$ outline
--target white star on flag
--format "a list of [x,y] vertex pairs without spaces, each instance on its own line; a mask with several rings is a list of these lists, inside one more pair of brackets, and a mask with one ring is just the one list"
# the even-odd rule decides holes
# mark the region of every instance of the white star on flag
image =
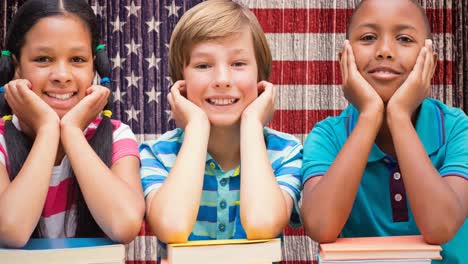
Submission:
[[125,96],[126,92],[121,92],[119,87],[117,84],[117,87],[115,91],[113,93],[114,97],[114,101],[116,102],[120,102],[122,101],[122,97]]
[[133,54],[138,55],[138,49],[140,48],[141,44],[139,44],[135,43],[134,39],[132,39],[130,44],[125,44],[125,46],[126,46],[128,50],[128,54],[126,55],[130,55],[131,53],[135,53]]
[[145,59],[149,64],[148,69],[152,69],[150,68],[155,67],[157,71],[158,69],[159,71],[159,63],[161,60],[160,58],[156,58],[154,54],[155,53],[152,53],[150,58],[145,58]]
[[126,79],[128,83],[127,87],[129,88],[133,86],[133,87],[138,88],[138,84],[139,80],[143,77],[135,76],[135,75],[133,71],[132,70],[131,74],[132,75],[124,78]]
[[126,6],[124,7],[128,10],[129,14],[128,12],[128,17],[132,15],[137,16],[138,16],[137,12],[138,12],[140,8],[141,10],[141,6],[136,6],[133,1],[132,1],[130,5],[131,6]]
[[158,97],[160,96],[161,92],[157,91],[155,91],[154,85],[151,90],[149,92],[145,92],[148,97],[148,104],[152,102],[153,101],[158,104],[159,102]]
[[171,5],[169,6],[165,6],[165,7],[168,11],[169,12],[168,17],[172,16],[173,15],[177,17],[179,17],[178,12],[178,10],[182,7],[176,5],[174,0],[173,0]]
[[102,16],[102,13],[106,6],[107,5],[99,5],[99,3],[97,2],[92,5],[91,4],[91,8],[92,8],[95,15],[98,16]]
[[115,31],[122,32],[123,27],[126,23],[125,21],[121,22],[120,19],[120,18],[117,14],[117,17],[115,21],[111,21],[110,23],[111,23],[113,27],[113,31],[111,32],[117,32]]
[[138,122],[138,116],[141,111],[142,110],[136,110],[132,104],[131,109],[127,110],[125,110],[125,111],[127,115],[127,122],[131,122],[129,121],[134,120]]
[[165,110],[165,112],[168,117],[167,122],[168,122],[173,119],[172,111],[170,110]]
[[154,15],[149,22],[148,20],[146,23],[148,26],[148,33],[154,30],[155,32],[159,33],[159,27],[161,23],[162,25],[162,22],[158,21],[155,20]]
[[122,63],[126,61],[126,58],[122,58],[121,59],[120,54],[118,51],[116,55],[113,59],[112,57],[111,60],[113,65],[113,69],[118,68],[122,68]]

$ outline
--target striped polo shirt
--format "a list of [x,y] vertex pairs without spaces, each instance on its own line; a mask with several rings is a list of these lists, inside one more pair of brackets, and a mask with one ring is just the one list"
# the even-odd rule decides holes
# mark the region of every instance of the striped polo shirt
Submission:
[[[67,195],[75,179],[71,177],[69,172],[70,168],[70,163],[66,155],[59,166],[54,166],[45,203],[39,223],[44,231],[44,238],[54,238],[73,237],[76,229],[75,212],[75,206],[72,204],[67,204]],[[112,163],[125,156],[130,155],[139,157],[138,146],[135,136],[129,127],[119,121],[111,120],[114,128],[113,133],[113,146]],[[6,167],[9,172],[9,165],[7,151],[4,136],[4,123],[0,120],[0,162]],[[89,140],[94,134],[102,118],[97,118],[84,130],[85,137]],[[65,215],[69,211],[69,220],[65,232]],[[18,119],[14,115],[13,122],[18,129]]]
[[[196,221],[188,240],[202,240],[246,238],[246,234],[241,224],[239,203],[240,199],[240,166],[225,172],[216,161],[207,152],[206,159],[203,187],[200,205]],[[291,220],[291,224],[300,224],[299,216],[298,203],[300,196],[301,181],[300,170],[302,163],[302,145],[297,139],[290,135],[264,127],[264,137],[267,149],[267,153],[277,181],[281,189],[287,192],[294,201],[294,210]],[[184,132],[181,128],[164,133],[159,139],[143,143],[140,147],[140,152],[142,165],[140,174],[145,196],[159,188],[167,177],[175,161],[183,141]]]

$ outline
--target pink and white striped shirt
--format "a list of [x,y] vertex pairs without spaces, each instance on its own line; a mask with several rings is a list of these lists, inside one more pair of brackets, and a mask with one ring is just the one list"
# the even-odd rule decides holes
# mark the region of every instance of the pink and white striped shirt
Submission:
[[[47,196],[39,223],[44,231],[44,237],[49,238],[54,238],[73,237],[76,229],[75,212],[75,206],[72,204],[67,204],[67,196],[72,185],[75,180],[70,174],[70,164],[66,155],[59,166],[54,166]],[[135,135],[129,126],[116,120],[111,120],[113,127],[113,143],[112,164],[121,158],[125,156],[131,155],[139,157],[138,146]],[[0,120],[0,162],[9,170],[9,165],[7,151],[4,136],[4,123]],[[94,134],[102,118],[97,118],[84,130],[85,136],[89,141]],[[68,210],[69,218],[66,233],[64,227],[65,217]],[[17,128],[19,128],[18,119],[14,115],[13,122]]]

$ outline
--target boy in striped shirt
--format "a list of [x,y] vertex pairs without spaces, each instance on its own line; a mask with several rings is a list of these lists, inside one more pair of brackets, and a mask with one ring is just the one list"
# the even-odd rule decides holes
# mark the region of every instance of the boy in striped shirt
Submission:
[[302,145],[293,136],[264,127],[274,114],[275,90],[272,84],[267,81],[271,71],[271,55],[265,36],[254,15],[246,8],[234,2],[221,0],[201,3],[184,14],[174,30],[170,43],[169,60],[172,78],[175,82],[168,96],[173,115],[179,128],[164,134],[157,140],[144,143],[139,147],[142,161],[141,178],[146,199],[146,212],[147,220],[158,239],[166,243],[184,242],[190,240],[231,239],[236,238],[260,239],[278,237],[289,221],[299,223],[297,204],[300,196],[302,155]]

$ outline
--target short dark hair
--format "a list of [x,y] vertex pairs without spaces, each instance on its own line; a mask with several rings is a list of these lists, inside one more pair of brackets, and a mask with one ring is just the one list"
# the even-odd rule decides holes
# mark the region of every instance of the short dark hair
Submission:
[[[421,14],[426,28],[428,38],[432,39],[432,36],[430,24],[425,11],[423,7],[421,5],[417,0],[407,0],[411,2],[417,7]],[[363,0],[358,3],[358,4],[353,11],[353,12],[347,24],[346,31],[346,39],[349,39],[350,27],[355,15],[362,5],[367,0]]]

